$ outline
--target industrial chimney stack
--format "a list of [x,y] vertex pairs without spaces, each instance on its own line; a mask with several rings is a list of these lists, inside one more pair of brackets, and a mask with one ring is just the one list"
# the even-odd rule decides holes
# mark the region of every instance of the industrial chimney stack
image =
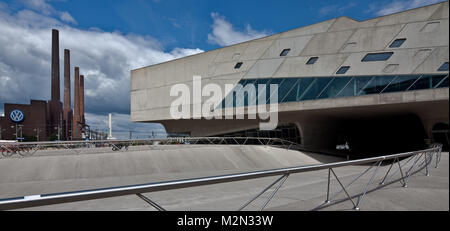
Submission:
[[64,51],[64,105],[63,109],[65,125],[64,124],[65,137],[68,141],[71,136],[73,113],[71,106],[71,85],[70,80],[71,82],[70,73],[70,50],[66,49]]
[[57,137],[58,139],[62,139],[64,135],[63,130],[63,106],[60,97],[60,78],[59,45],[59,34],[58,30],[54,29],[52,31],[52,38],[51,75],[51,99],[48,103],[47,112],[48,123],[51,125],[47,129],[47,133],[51,136]]
[[60,73],[59,52],[59,31],[53,28],[52,33],[52,50],[51,77],[51,100],[54,101],[60,101]]
[[79,94],[80,100],[79,98],[80,106],[79,104],[80,109],[80,113],[79,116],[81,123],[85,124],[85,111],[84,94],[84,75],[80,75],[80,83]]
[[81,139],[81,131],[80,127],[81,123],[80,118],[80,84],[79,67],[75,67],[74,72],[75,72],[74,87],[74,106],[73,125],[73,129],[72,127],[73,133],[73,140],[77,140]]

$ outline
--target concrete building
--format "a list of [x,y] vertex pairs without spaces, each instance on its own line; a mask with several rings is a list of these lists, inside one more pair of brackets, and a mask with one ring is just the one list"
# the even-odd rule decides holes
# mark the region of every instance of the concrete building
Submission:
[[[305,149],[336,151],[336,145],[349,143],[353,153],[373,153],[405,151],[419,148],[430,142],[441,142],[448,150],[449,98],[448,62],[449,58],[449,2],[440,3],[363,21],[357,21],[347,17],[341,17],[274,35],[131,71],[131,121],[136,122],[155,122],[163,124],[168,133],[179,133],[194,136],[261,136],[280,137],[301,143]],[[175,84],[184,83],[192,89],[194,75],[201,76],[202,86],[212,83],[219,84],[225,96],[215,101],[216,107],[210,110],[222,112],[228,107],[243,108],[245,116],[254,105],[248,103],[253,101],[248,98],[242,102],[234,100],[233,105],[224,105],[223,99],[241,91],[237,87],[233,91],[226,91],[225,84],[242,85],[277,84],[278,88],[279,127],[273,131],[259,131],[259,120],[240,119],[226,120],[196,118],[191,114],[184,119],[174,120],[170,113],[172,102],[179,97],[170,97],[170,90]],[[188,105],[192,111],[195,106],[191,99]],[[210,98],[202,97],[201,104]]]

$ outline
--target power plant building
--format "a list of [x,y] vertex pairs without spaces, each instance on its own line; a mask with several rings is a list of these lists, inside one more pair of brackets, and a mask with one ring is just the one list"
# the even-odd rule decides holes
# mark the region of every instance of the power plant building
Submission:
[[[79,97],[84,95],[84,90],[84,86],[80,88],[79,82],[75,82],[75,96],[74,101],[75,105],[81,104],[82,109],[76,108],[73,112],[71,105],[70,50],[64,49],[64,97],[61,103],[60,90],[60,68],[59,45],[59,30],[52,30],[51,73],[51,98],[49,101],[35,100],[31,100],[29,105],[19,104],[12,104],[6,103],[4,106],[4,117],[0,117],[0,140],[15,140],[17,139],[26,141],[35,140],[41,141],[54,140],[78,140],[82,138],[82,132],[85,127],[84,118],[84,100]],[[75,81],[79,76],[79,68],[75,66]]]
[[[414,150],[431,142],[444,143],[444,148],[448,148],[449,101],[449,2],[435,4],[363,21],[341,17],[262,38],[131,71],[131,121],[136,122],[155,122],[163,124],[167,132],[199,136],[242,136],[277,137],[298,142],[307,150],[336,150],[337,145],[348,143],[355,153],[379,153],[385,151],[382,147],[389,147],[390,152]],[[193,92],[193,76],[201,76],[202,86],[212,83],[220,85],[224,96],[215,101],[218,107],[210,109],[222,113],[228,108],[242,109],[246,119],[208,119],[195,117],[191,114],[182,119],[174,119],[170,113],[173,101],[179,97],[169,96],[172,86],[185,83]],[[271,131],[259,130],[260,121],[247,118],[253,102],[241,88],[237,88],[239,83],[243,86],[265,84],[268,92],[270,83],[278,86],[278,128]],[[247,97],[243,102],[232,98],[241,93]],[[192,112],[197,105],[191,101],[187,105]],[[225,84],[236,86],[232,91],[226,91]],[[233,104],[227,105],[222,101],[229,96]],[[210,97],[202,97],[198,104],[203,105]],[[263,104],[270,104],[267,93]],[[260,101],[258,90],[255,96]]]

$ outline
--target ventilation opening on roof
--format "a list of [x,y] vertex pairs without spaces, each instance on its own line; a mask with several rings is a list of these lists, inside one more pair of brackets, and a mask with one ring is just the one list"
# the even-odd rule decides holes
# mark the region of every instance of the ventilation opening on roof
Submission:
[[338,74],[345,74],[350,68],[350,66],[343,66],[335,73]]
[[315,64],[315,63],[318,59],[318,57],[311,57],[307,62],[306,64],[308,65],[312,65]]
[[397,48],[402,46],[402,45],[406,40],[406,38],[400,38],[402,39],[397,39],[388,47],[393,48]]
[[421,32],[431,32],[433,31],[439,26],[440,22],[430,22],[426,24],[421,30]]
[[236,63],[236,64],[234,68],[235,69],[240,69],[243,64],[243,62],[240,62]]
[[437,70],[440,71],[449,71],[449,64],[450,63],[446,62]]
[[362,60],[362,62],[380,61],[385,61],[389,59],[393,54],[393,52],[386,52],[382,53],[371,53],[366,55]]
[[291,49],[285,49],[281,52],[280,56],[287,56]]

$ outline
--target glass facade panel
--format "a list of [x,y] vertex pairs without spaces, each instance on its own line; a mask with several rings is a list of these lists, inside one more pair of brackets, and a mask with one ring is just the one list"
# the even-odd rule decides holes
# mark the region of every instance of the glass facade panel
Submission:
[[[251,98],[250,99],[247,92],[245,92],[244,105],[245,106],[249,106],[249,99],[251,103],[250,105],[253,106],[251,105],[255,105],[256,101],[257,100],[253,101],[253,97]],[[254,86],[254,82],[257,80],[247,80],[246,83],[246,85],[250,85]],[[256,99],[256,92],[257,90],[255,86],[255,96],[254,96]]]
[[318,98],[318,99],[329,98],[335,98],[338,93],[343,89],[352,78],[350,77],[337,77],[332,80],[332,81],[328,86],[320,95]]
[[267,91],[268,85],[270,84],[271,80],[272,79],[257,79],[254,84],[256,89],[256,103],[259,104],[259,94],[260,96],[263,92],[259,90],[259,85],[262,84],[267,85],[265,86],[266,90],[265,94],[266,94],[265,98],[267,99],[267,95],[269,94]]
[[299,80],[296,84],[290,91],[282,100],[284,102],[290,102],[299,101],[299,99],[301,95],[309,86],[313,82],[314,78],[299,78]]
[[360,91],[359,95],[375,94],[379,93],[386,88],[389,83],[397,77],[395,76],[377,76],[370,81],[369,81],[367,85]]
[[413,90],[430,89],[432,86],[432,80],[431,76],[424,76],[426,75],[422,76],[409,88],[409,91]]
[[281,78],[275,78],[277,79],[272,79],[270,83],[266,87],[266,103],[269,104],[270,102],[270,96],[272,96],[272,93],[270,91],[270,86],[271,84],[275,84],[278,85],[278,102],[281,102],[280,93],[280,86],[284,84],[283,83],[285,79]]
[[[294,78],[286,78],[279,86],[278,93],[279,97],[278,98],[279,102],[285,102],[283,100],[294,87],[296,87],[297,83],[300,79]],[[292,100],[295,101],[296,101],[296,99]]]
[[446,75],[441,75],[439,76],[433,76],[432,79],[432,88],[439,88],[445,80],[443,80],[449,77]]
[[336,96],[338,97],[342,97],[357,96],[362,89],[362,88],[366,86],[371,79],[375,77],[369,76],[367,77],[354,77],[341,92]]
[[390,85],[385,89],[384,89],[383,93],[396,92],[400,91],[404,91],[408,89],[417,79],[419,77],[415,76],[399,76],[393,81],[392,81]]
[[316,99],[325,87],[327,87],[328,83],[334,78],[325,77],[321,77],[319,78],[315,78],[311,84],[301,95],[299,100],[309,100]]
[[389,59],[393,54],[393,52],[386,52],[382,53],[371,53],[366,55],[362,60],[362,62],[380,61],[385,61]]
[[[346,97],[373,94],[408,91],[426,89],[442,88],[449,87],[449,77],[447,73],[446,75],[415,75],[393,76],[378,76],[332,77],[303,77],[299,78],[251,79],[242,80],[238,83],[242,85],[241,91],[244,91],[244,99],[236,99],[236,88],[226,96],[222,103],[222,107],[249,106],[249,102],[256,102],[258,105],[258,98],[263,92],[258,90],[258,84],[264,85],[265,90],[264,104],[269,103],[270,89],[270,84],[278,85],[278,103],[331,98]],[[249,95],[244,87],[251,85],[255,87],[255,98],[248,99]],[[226,100],[230,100],[226,106]]]

